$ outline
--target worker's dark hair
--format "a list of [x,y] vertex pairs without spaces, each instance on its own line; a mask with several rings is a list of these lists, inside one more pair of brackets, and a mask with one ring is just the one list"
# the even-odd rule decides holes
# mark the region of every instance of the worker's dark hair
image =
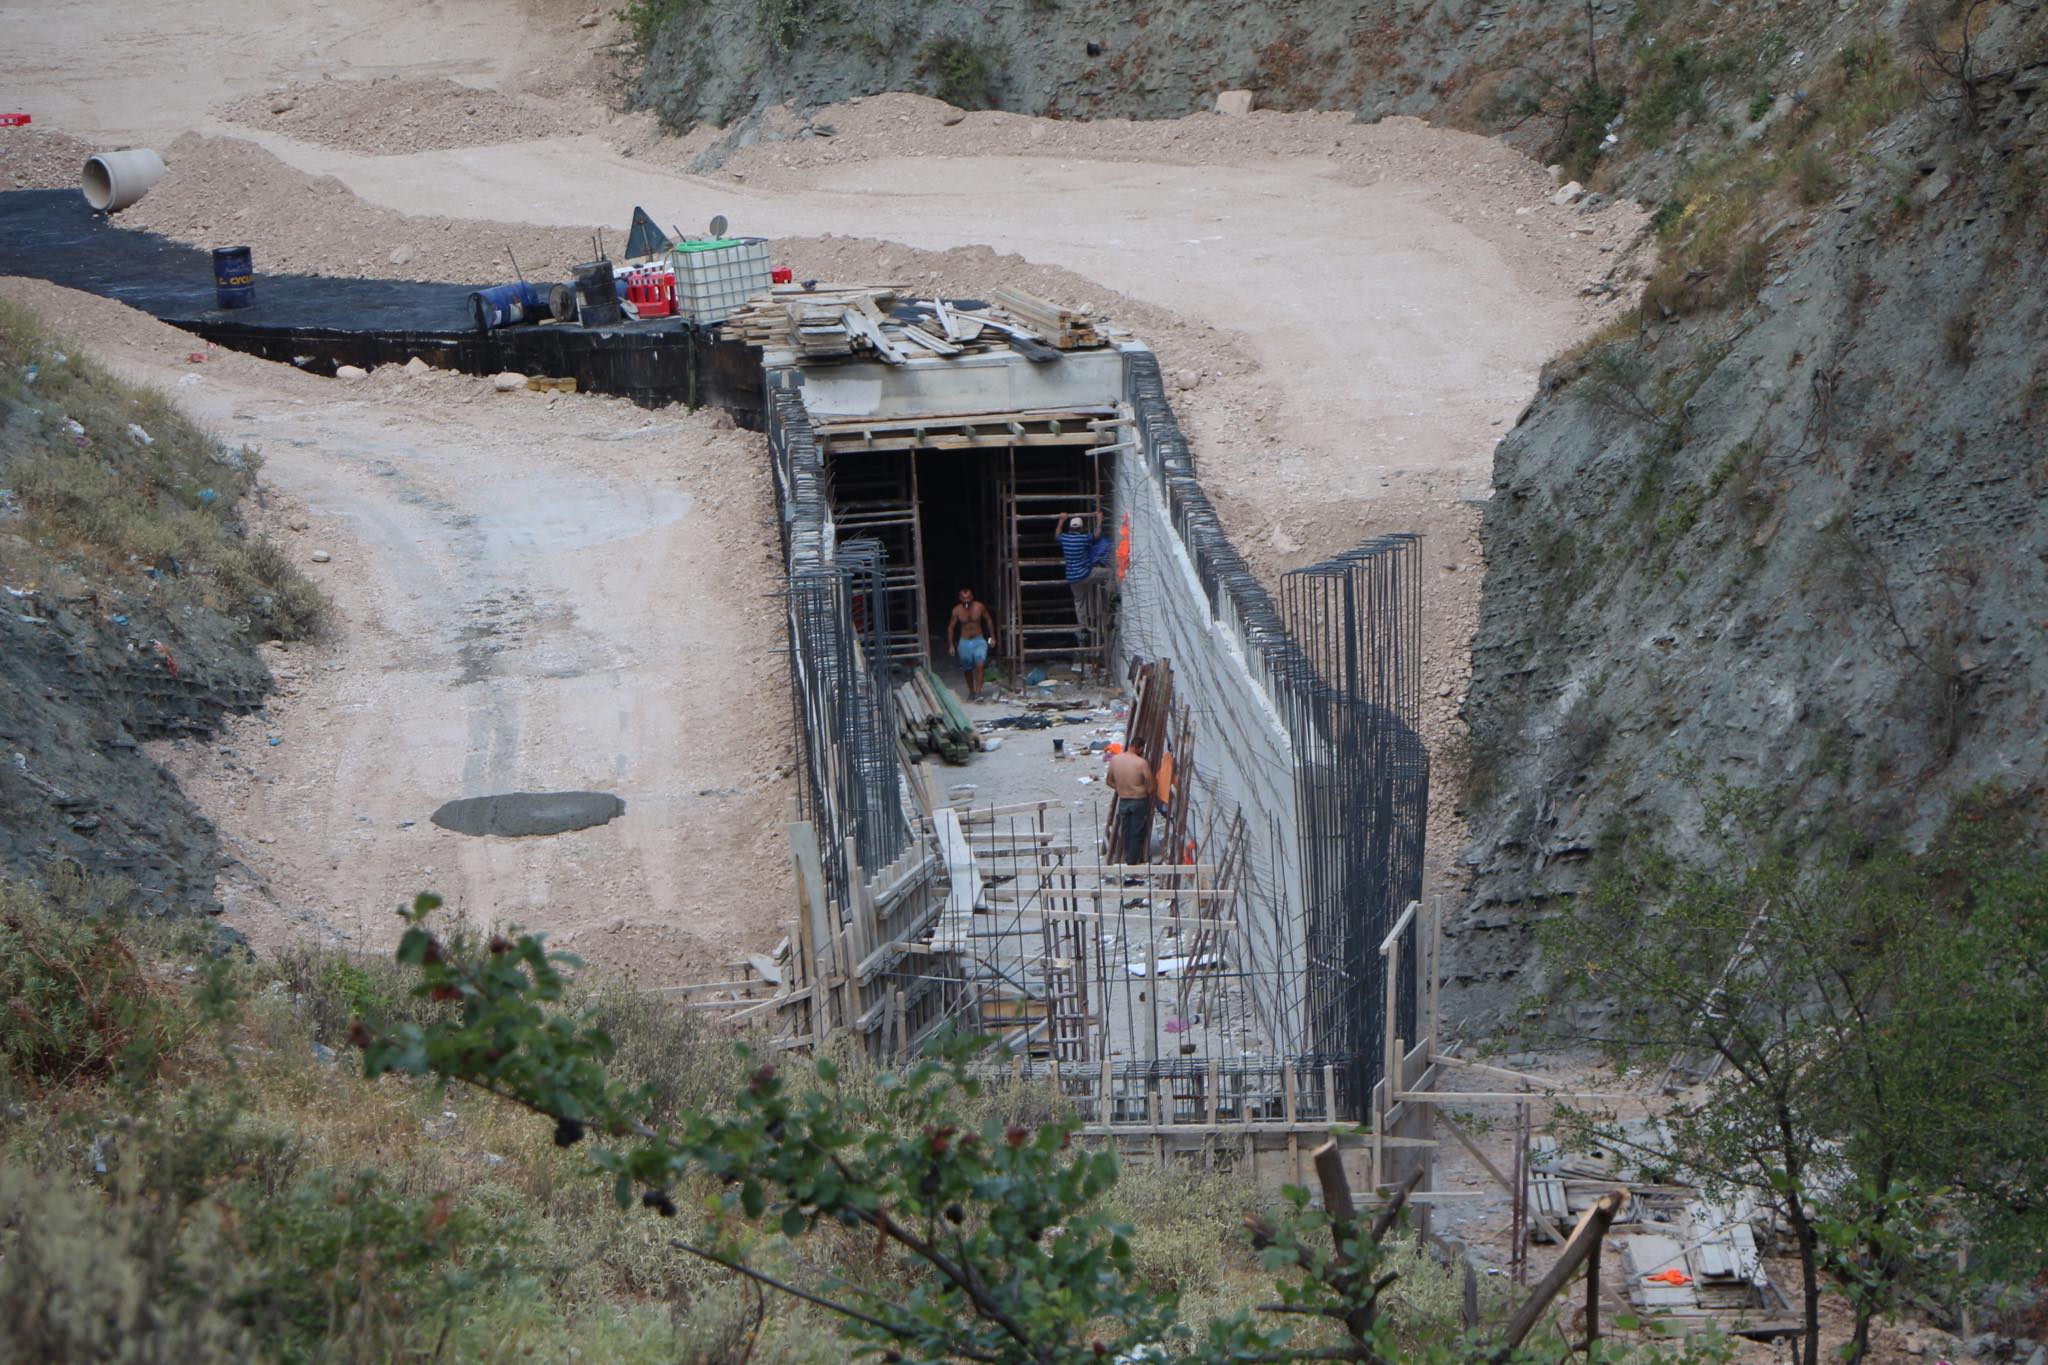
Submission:
[[1127,752],[1138,753],[1142,754],[1145,746],[1143,739],[1136,737],[1130,737],[1126,739],[1125,748]]

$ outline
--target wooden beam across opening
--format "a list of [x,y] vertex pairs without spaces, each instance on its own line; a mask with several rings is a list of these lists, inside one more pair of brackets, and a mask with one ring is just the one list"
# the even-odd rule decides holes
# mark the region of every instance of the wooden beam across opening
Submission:
[[966,450],[1035,446],[1092,447],[1102,438],[1088,425],[1111,409],[1090,408],[939,415],[817,423],[815,432],[822,449],[830,455],[913,449]]

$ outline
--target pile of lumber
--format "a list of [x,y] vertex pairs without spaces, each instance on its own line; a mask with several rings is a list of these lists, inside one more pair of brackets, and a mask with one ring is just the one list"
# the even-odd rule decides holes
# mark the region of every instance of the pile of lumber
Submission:
[[898,296],[894,286],[820,286],[807,290],[797,285],[780,285],[752,297],[721,326],[725,336],[765,348],[793,350],[804,356],[827,357],[851,355],[858,333],[848,320],[849,313],[864,319],[886,316]]
[[981,353],[1015,346],[1036,359],[1058,359],[1054,351],[1106,345],[1089,316],[1016,291],[997,290],[993,307],[961,310],[942,299],[906,300],[898,286],[817,286],[808,290],[790,283],[755,295],[721,325],[725,336],[752,345],[795,352],[803,358],[828,359],[862,354],[896,365],[913,358]]
[[1091,348],[1104,344],[1088,314],[1064,308],[1038,297],[1021,291],[1004,288],[992,291],[989,301],[1016,324],[1031,332],[1036,338],[1060,350]]
[[948,764],[964,766],[980,744],[972,725],[949,690],[928,668],[919,667],[895,692],[899,732],[911,761],[917,761],[926,754],[936,754]]

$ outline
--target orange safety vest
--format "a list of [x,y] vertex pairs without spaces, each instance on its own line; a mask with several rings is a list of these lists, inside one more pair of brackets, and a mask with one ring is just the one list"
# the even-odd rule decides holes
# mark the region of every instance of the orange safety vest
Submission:
[[1120,583],[1127,575],[1131,557],[1131,534],[1129,516],[1126,512],[1122,519],[1116,555],[1117,576]]

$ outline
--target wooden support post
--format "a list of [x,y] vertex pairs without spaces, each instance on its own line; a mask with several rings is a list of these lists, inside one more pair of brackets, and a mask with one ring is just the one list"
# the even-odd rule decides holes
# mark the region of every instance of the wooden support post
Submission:
[[909,1056],[906,993],[900,989],[893,993],[893,1005],[898,1065],[907,1064]]
[[1614,1190],[1600,1197],[1581,1217],[1557,1261],[1538,1283],[1510,1321],[1502,1344],[1492,1358],[1496,1365],[1504,1365],[1540,1320],[1544,1311],[1583,1263],[1598,1256],[1605,1233],[1628,1196],[1627,1190]]
[[1292,1062],[1282,1062],[1282,1083],[1284,1114],[1287,1126],[1286,1142],[1290,1166],[1295,1184],[1300,1185],[1304,1179],[1297,1133],[1298,1114],[1297,1109],[1296,1081]]
[[1208,1058],[1206,1093],[1205,1122],[1212,1127],[1217,1123],[1218,1105],[1218,1091],[1220,1084],[1220,1060],[1214,1056]]
[[860,1002],[858,989],[853,978],[853,965],[856,960],[851,953],[845,929],[834,930],[832,938],[836,964],[839,1022],[848,1026],[864,1012]]
[[1100,1085],[1097,1102],[1097,1121],[1108,1127],[1113,1121],[1113,1107],[1111,1099],[1113,1083],[1113,1065],[1107,1044],[1106,1031],[1100,1070]]
[[814,826],[808,821],[793,821],[786,827],[791,846],[799,901],[799,963],[812,992],[809,1004],[813,1043],[822,1043],[832,1028],[831,1000],[827,982],[829,967],[823,960],[831,938],[822,863]]
[[872,953],[879,940],[879,928],[876,921],[875,907],[866,882],[865,871],[858,860],[856,840],[849,836],[844,845],[847,874],[847,901],[851,920],[849,939],[854,955],[845,968],[850,973]]
[[1148,1028],[1149,1035],[1146,1056],[1153,1061],[1158,1061],[1159,1036],[1158,999],[1159,994],[1158,961],[1156,938],[1156,927],[1153,923],[1148,901],[1148,931],[1146,989]]
[[1396,1073],[1399,1062],[1394,1036],[1398,1023],[1397,1005],[1398,949],[1397,944],[1392,955],[1382,955],[1385,978],[1383,1027],[1383,1083],[1386,1087],[1386,1107],[1390,1109],[1399,1102],[1396,1092]]
[[1386,1116],[1384,1098],[1387,1082],[1385,1078],[1373,1087],[1369,1099],[1369,1107],[1372,1119],[1373,1146],[1371,1156],[1371,1187],[1376,1191],[1384,1185],[1386,1174],[1384,1167],[1384,1143],[1386,1124]]
[[1599,1338],[1600,1253],[1597,1243],[1586,1262],[1587,1283],[1585,1312],[1586,1330],[1586,1347],[1590,1352],[1591,1344]]
[[1342,1162],[1341,1150],[1335,1139],[1329,1139],[1317,1147],[1310,1157],[1323,1195],[1324,1210],[1331,1223],[1334,1242],[1340,1247],[1354,1235],[1357,1213]]

